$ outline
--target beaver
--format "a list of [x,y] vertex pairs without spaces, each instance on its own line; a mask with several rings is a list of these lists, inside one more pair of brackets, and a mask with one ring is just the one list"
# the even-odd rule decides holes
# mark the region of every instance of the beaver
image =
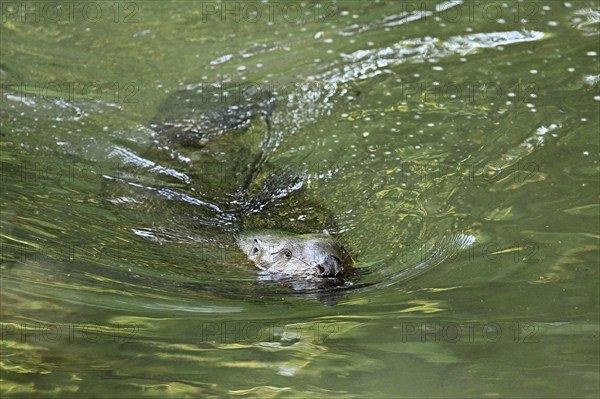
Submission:
[[[309,205],[293,197],[302,185],[302,178],[292,171],[286,170],[271,174],[266,173],[268,151],[274,148],[270,117],[275,100],[271,94],[252,87],[248,90],[238,86],[220,87],[199,85],[186,87],[171,94],[159,108],[157,114],[150,125],[157,134],[157,143],[162,148],[176,147],[191,149],[195,154],[193,159],[207,165],[217,164],[228,177],[217,182],[202,179],[203,186],[197,192],[205,192],[203,202],[215,204],[210,208],[199,208],[197,218],[204,220],[201,227],[206,230],[211,225],[210,220],[227,220],[238,246],[257,267],[275,276],[296,276],[305,278],[338,280],[351,273],[353,261],[346,249],[328,233],[313,233],[324,228],[323,213],[312,215],[306,209],[316,210],[322,208],[314,204]],[[301,233],[295,228],[288,229],[294,233],[271,229],[271,223],[286,230],[286,221],[299,220],[301,214],[305,229],[313,219],[319,227]],[[263,139],[254,134],[239,136],[249,130],[258,116],[262,116],[263,128],[253,129],[263,132]]]
[[346,275],[351,271],[353,262],[351,257],[344,247],[330,236],[328,232],[308,234],[292,234],[276,231],[251,231],[241,234],[238,240],[238,245],[253,263],[259,268],[275,275],[312,277],[321,278],[340,278]]

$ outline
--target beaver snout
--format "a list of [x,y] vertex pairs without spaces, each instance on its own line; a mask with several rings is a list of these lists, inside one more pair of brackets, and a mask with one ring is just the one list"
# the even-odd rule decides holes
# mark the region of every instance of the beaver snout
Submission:
[[342,262],[336,257],[331,255],[327,255],[315,268],[316,274],[320,277],[335,277],[339,275],[343,274],[343,269]]

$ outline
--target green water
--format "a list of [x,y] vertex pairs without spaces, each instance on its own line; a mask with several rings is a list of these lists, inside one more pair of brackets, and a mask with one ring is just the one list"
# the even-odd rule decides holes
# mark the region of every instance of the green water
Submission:
[[[598,3],[573,1],[433,2],[374,1],[302,2],[15,2],[1,1],[0,51],[1,107],[1,382],[2,397],[318,398],[515,397],[596,397],[599,392],[599,196],[600,20]],[[248,83],[275,94],[277,101],[272,114],[272,142],[267,151],[269,171],[293,169],[302,172],[304,201],[318,205],[290,221],[259,214],[254,221],[308,231],[327,213],[356,261],[357,274],[334,292],[264,279],[229,242],[236,225],[226,215],[230,182],[201,162],[209,158],[234,169],[257,147],[266,125],[258,117],[246,133],[223,138],[223,148],[240,145],[240,154],[212,149],[157,148],[149,124],[168,94],[189,84]]]

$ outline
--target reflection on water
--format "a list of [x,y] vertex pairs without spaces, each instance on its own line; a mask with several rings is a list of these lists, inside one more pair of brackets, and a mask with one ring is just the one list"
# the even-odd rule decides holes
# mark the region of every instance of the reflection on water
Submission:
[[[95,21],[74,17],[61,25],[42,16],[26,19],[16,3],[3,7],[0,116],[2,204],[1,253],[2,393],[18,397],[115,397],[163,397],[345,397],[595,397],[598,392],[598,76],[598,12],[594,4],[583,2],[504,2],[485,5],[462,1],[406,3],[380,1],[294,4],[305,11],[302,23],[286,20],[274,5],[271,21],[252,21],[217,12],[224,3],[147,3],[132,5],[97,3],[106,16]],[[356,273],[342,285],[315,286],[299,279],[273,279],[258,272],[235,246],[235,234],[253,226],[304,232],[329,228],[356,260]],[[160,139],[155,123],[197,106],[185,101],[164,108],[165,100],[182,91],[239,84],[275,98],[270,105],[244,108],[253,118],[223,120],[237,129],[230,135],[217,130],[198,148],[185,148]],[[245,184],[252,193],[266,192],[269,202],[254,201],[248,216],[240,218]],[[443,384],[431,384],[431,375],[444,375]],[[233,15],[243,5],[231,1]]]

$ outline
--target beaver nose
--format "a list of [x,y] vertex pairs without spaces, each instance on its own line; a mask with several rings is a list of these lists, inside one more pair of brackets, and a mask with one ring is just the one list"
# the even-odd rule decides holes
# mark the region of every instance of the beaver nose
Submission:
[[338,275],[342,274],[343,270],[342,264],[340,260],[336,257],[331,255],[327,255],[322,262],[318,264],[315,268],[316,270],[316,274],[321,277],[334,277]]

